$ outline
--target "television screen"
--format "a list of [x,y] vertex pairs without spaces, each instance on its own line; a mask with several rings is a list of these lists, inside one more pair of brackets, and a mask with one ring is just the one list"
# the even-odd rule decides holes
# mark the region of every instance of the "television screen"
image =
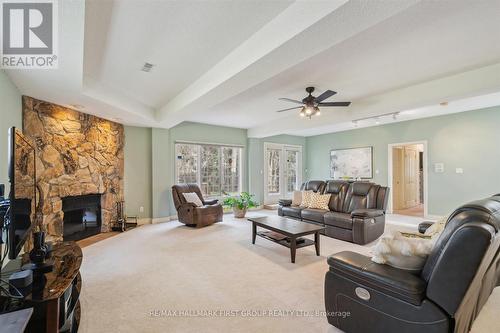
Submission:
[[17,128],[13,127],[9,131],[9,178],[11,187],[9,196],[10,198],[10,210],[8,230],[8,250],[10,259],[15,259],[21,250],[23,245],[30,234],[31,228],[35,218],[36,200],[36,170],[35,166],[36,152],[35,148],[30,139],[26,137]]

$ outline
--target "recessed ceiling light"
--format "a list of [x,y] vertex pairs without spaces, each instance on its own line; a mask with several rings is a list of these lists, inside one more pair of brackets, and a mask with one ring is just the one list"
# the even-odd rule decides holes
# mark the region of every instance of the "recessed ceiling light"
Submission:
[[146,62],[145,62],[141,70],[145,72],[150,72],[154,66],[153,64]]

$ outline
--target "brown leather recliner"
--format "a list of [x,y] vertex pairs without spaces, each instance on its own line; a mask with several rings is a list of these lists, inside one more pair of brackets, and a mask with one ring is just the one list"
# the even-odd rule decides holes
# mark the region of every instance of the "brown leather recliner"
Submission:
[[[188,226],[195,227],[203,227],[223,220],[223,209],[221,204],[219,204],[217,199],[205,201],[197,184],[179,184],[172,186],[172,193],[174,204],[178,214],[178,220]],[[189,193],[191,192],[196,193],[202,202],[204,206],[198,207],[192,203],[188,203],[182,193]]]

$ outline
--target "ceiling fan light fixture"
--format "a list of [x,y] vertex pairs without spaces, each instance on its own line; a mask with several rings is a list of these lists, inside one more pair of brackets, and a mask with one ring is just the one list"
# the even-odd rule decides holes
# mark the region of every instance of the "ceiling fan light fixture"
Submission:
[[313,109],[310,107],[306,107],[305,110],[306,115],[311,115],[313,113]]
[[305,108],[302,108],[301,112],[300,110],[300,115],[301,117],[305,117]]

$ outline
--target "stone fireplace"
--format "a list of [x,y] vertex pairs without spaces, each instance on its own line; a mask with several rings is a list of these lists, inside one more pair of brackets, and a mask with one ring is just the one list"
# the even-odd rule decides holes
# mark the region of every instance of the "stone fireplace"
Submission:
[[[62,241],[66,230],[64,224],[68,219],[76,220],[80,216],[83,220],[85,211],[80,208],[66,212],[63,208],[71,202],[71,198],[89,196],[100,201],[100,226],[87,222],[87,228],[104,232],[109,231],[117,218],[117,203],[123,200],[123,185],[124,163],[123,158],[124,134],[123,125],[47,102],[23,95],[23,133],[33,139],[37,147],[37,185],[39,194],[38,207],[38,221],[42,224],[48,235],[48,239],[54,241]],[[92,210],[95,204],[90,204]]]
[[101,194],[88,194],[90,195],[72,196],[62,198],[62,208],[64,216],[63,221],[63,241],[76,241],[100,233],[102,224],[101,217]]

